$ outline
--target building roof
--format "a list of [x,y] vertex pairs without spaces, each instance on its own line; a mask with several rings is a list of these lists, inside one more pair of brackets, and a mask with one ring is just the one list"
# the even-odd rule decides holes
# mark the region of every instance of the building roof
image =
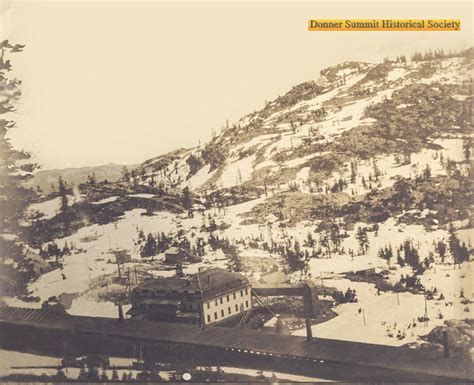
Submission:
[[248,279],[241,274],[235,273],[216,267],[202,271],[198,273],[180,278],[179,277],[159,278],[152,278],[145,281],[135,289],[139,291],[143,290],[160,291],[164,293],[183,294],[194,294],[203,299],[209,299],[250,285]]
[[146,299],[142,301],[140,301],[144,304],[156,305],[167,306],[177,306],[181,304],[181,301],[177,300],[169,299],[155,298],[151,298],[153,299]]
[[165,250],[165,254],[179,254],[180,252],[179,248],[175,247],[169,247],[169,248]]

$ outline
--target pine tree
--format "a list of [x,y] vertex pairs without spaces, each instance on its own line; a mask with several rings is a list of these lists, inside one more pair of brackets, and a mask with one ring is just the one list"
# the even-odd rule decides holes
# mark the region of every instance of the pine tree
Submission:
[[330,245],[329,238],[328,234],[326,232],[322,232],[320,235],[319,239],[319,243],[323,249],[324,248],[326,251],[326,253],[329,258],[331,257],[331,249]]
[[189,187],[185,187],[183,190],[182,196],[182,200],[183,206],[185,209],[185,210],[190,211],[192,208],[193,204],[193,200]]
[[463,141],[463,150],[465,161],[468,163],[470,159],[471,153],[472,143],[472,139],[470,138],[465,138]]
[[306,247],[310,247],[311,248],[315,246],[316,242],[313,237],[311,233],[309,232],[308,231],[306,240],[305,240],[303,245]]
[[280,334],[282,334],[283,333],[284,325],[282,320],[278,317],[277,318],[275,325],[275,333]]
[[135,169],[132,169],[131,173],[130,171],[130,177],[132,181],[133,186],[136,186],[138,182],[137,177],[137,173]]
[[351,160],[350,165],[350,169],[351,173],[350,180],[351,183],[355,183],[356,182],[357,170],[357,165],[355,161]]
[[426,167],[424,169],[422,173],[422,177],[426,179],[431,177],[431,169],[428,163],[427,165],[426,163]]
[[127,182],[130,180],[130,174],[127,167],[125,166],[123,166],[121,173],[121,177],[122,181]]
[[[18,237],[6,239],[0,236],[0,252],[2,264],[0,266],[0,276],[2,284],[0,286],[0,294],[18,294],[26,290],[26,284],[32,276],[31,270],[27,268],[23,247],[25,242],[20,227],[20,223],[25,213],[27,206],[36,193],[24,187],[23,182],[32,176],[32,173],[38,165],[28,162],[31,157],[29,153],[14,149],[9,140],[12,129],[17,125],[12,119],[12,114],[15,110],[15,106],[21,95],[21,81],[9,76],[12,65],[7,55],[22,51],[24,46],[11,44],[7,39],[0,43],[0,93],[1,97],[0,106],[0,233],[10,233]],[[15,265],[5,265],[4,261],[11,259],[15,260]]]
[[232,272],[241,272],[243,268],[242,260],[239,254],[236,246],[230,244],[230,242],[226,239],[222,241],[221,247],[222,251],[228,260],[227,265],[228,270]]
[[96,382],[100,380],[100,379],[97,367],[89,367],[86,375],[88,380],[92,382]]
[[393,198],[394,202],[402,209],[407,209],[413,201],[412,188],[409,182],[406,179],[402,178],[395,182],[393,187],[395,191]]
[[443,263],[445,259],[447,248],[446,244],[441,240],[436,243],[436,248],[435,246],[436,251],[440,257],[441,258],[441,262]]
[[243,184],[243,180],[240,168],[238,168],[237,171],[237,185],[240,186]]
[[405,266],[405,262],[402,256],[401,255],[401,250],[399,249],[397,249],[397,263],[401,266],[399,267],[403,267]]
[[63,382],[68,379],[67,378],[63,370],[61,369],[57,369],[57,372],[54,377],[55,377],[55,381],[59,382]]
[[465,243],[461,243],[459,239],[457,238],[456,234],[455,229],[452,222],[449,227],[449,249],[451,254],[453,258],[454,263],[461,264],[461,263],[469,260],[470,254],[468,249]]
[[150,257],[155,256],[158,252],[158,247],[157,242],[155,238],[152,233],[148,233],[145,243],[141,249],[140,253],[141,257]]
[[375,159],[373,161],[373,169],[374,177],[375,181],[379,181],[378,180],[381,175],[381,172]]
[[100,379],[103,383],[104,382],[108,381],[108,376],[107,374],[105,364],[102,368],[101,375],[100,374]]
[[414,246],[412,241],[407,239],[408,240],[405,240],[402,246],[402,249],[404,253],[404,261],[410,266],[418,273],[422,273],[424,269],[423,266],[420,261],[420,257],[418,251]]
[[333,250],[336,252],[339,252],[340,247],[342,240],[342,238],[339,227],[338,225],[334,223],[331,227],[330,232],[330,239],[333,246]]
[[384,248],[379,249],[378,256],[381,258],[386,260],[389,265],[390,263],[390,261],[393,256],[392,246],[390,244],[389,246],[385,246]]
[[184,277],[184,273],[182,263],[177,263],[175,267],[175,272],[176,276],[182,278],[180,277]]
[[111,380],[114,381],[119,381],[119,377],[116,369],[115,368],[112,372]]
[[81,367],[79,373],[77,380],[82,382],[88,379],[87,376],[88,378],[86,371],[84,367]]
[[97,183],[97,181],[95,173],[94,172],[90,175],[88,175],[87,179],[87,183],[92,186],[95,186]]
[[63,212],[67,210],[69,206],[68,205],[68,201],[66,185],[61,176],[60,176],[58,180],[58,192],[60,196],[61,200],[61,204],[60,209]]
[[357,229],[356,238],[357,242],[358,240],[359,245],[360,253],[364,255],[367,253],[369,247],[369,243],[367,231],[365,228],[360,227]]

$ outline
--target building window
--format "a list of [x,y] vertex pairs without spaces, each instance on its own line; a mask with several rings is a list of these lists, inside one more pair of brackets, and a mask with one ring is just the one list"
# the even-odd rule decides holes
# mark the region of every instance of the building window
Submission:
[[207,322],[211,322],[211,319],[210,315],[207,315]]
[[220,300],[220,304],[223,304],[223,299],[221,296]]
[[219,319],[218,318],[217,312],[215,312],[214,315],[215,320]]
[[227,296],[227,302],[231,301],[230,300],[230,298],[228,294]]
[[245,301],[246,307],[247,309],[249,306],[248,300]]
[[222,308],[221,312],[221,316],[224,317],[225,316],[224,311]]
[[207,305],[207,309],[211,308],[210,307],[210,303],[209,302],[205,305]]
[[228,313],[230,316],[231,312],[231,307],[228,307]]
[[235,308],[235,309],[238,313],[238,306],[236,303]]
[[233,295],[233,299],[236,299],[236,294],[234,291]]
[[248,295],[248,289],[246,288],[245,290],[245,294]]
[[216,298],[215,303],[216,307],[218,304],[218,300]]
[[243,290],[240,290],[241,297],[243,297]]

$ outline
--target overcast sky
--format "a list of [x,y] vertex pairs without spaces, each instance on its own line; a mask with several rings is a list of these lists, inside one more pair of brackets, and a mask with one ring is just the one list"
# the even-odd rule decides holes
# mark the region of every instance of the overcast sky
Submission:
[[[1,34],[16,43],[26,44],[25,51],[12,57],[16,75],[22,79],[24,95],[15,118],[19,123],[12,135],[14,145],[34,152],[36,159],[45,168],[62,168],[111,163],[136,163],[179,147],[188,147],[210,138],[211,128],[218,128],[228,119],[232,123],[300,82],[316,78],[322,68],[348,60],[378,61],[386,57],[430,48],[467,49],[472,43],[472,2],[457,3],[448,1],[441,3],[335,2],[220,2],[138,2],[134,1],[78,2],[69,1],[29,2],[3,2]],[[407,18],[462,19],[461,32],[307,32],[308,18]]]

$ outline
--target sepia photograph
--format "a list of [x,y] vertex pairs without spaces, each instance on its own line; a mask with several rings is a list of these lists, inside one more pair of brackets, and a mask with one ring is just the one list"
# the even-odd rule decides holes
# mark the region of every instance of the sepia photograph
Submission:
[[474,294],[473,289],[474,249],[472,146],[474,51],[472,29],[473,1],[424,1],[154,0],[0,0],[0,383],[244,383],[473,383]]

